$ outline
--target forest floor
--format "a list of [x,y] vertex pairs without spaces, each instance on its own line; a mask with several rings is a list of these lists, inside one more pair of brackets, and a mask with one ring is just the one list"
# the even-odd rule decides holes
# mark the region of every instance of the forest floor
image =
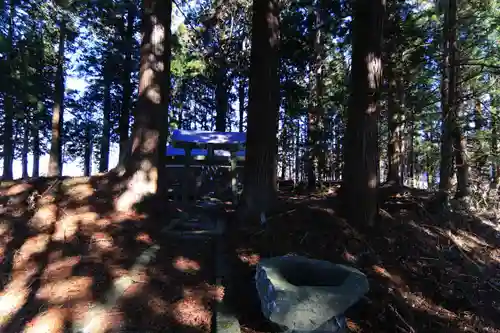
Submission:
[[74,328],[88,328],[87,332],[173,332],[194,333],[211,331],[212,303],[223,296],[223,291],[214,286],[213,241],[184,240],[162,237],[161,228],[168,222],[150,218],[140,214],[120,214],[113,210],[113,198],[120,189],[112,189],[106,177],[50,179],[43,178],[22,182],[3,183],[0,190],[0,332],[5,333],[34,332],[75,332]]
[[403,192],[389,198],[382,208],[380,220],[373,229],[349,224],[335,214],[335,192],[329,195],[287,196],[283,197],[279,208],[264,227],[247,228],[237,227],[232,231],[231,244],[233,272],[235,308],[244,333],[272,332],[273,326],[261,316],[259,299],[253,286],[254,268],[260,258],[293,254],[354,266],[369,276],[370,292],[347,312],[348,326],[351,332],[500,332],[500,224],[494,225],[483,219],[466,212],[434,215],[425,208],[430,199],[430,192],[406,188]]
[[[212,324],[212,304],[223,297],[224,291],[214,285],[213,245],[211,241],[166,239],[160,231],[167,221],[162,221],[178,212],[175,206],[149,217],[144,214],[123,214],[113,211],[113,200],[120,189],[111,187],[109,178],[96,176],[91,178],[39,179],[0,184],[0,332],[64,332],[74,325],[96,325],[95,333],[104,332],[111,327],[133,332],[210,332]],[[285,195],[264,226],[240,226],[228,216],[227,252],[232,273],[233,293],[227,303],[238,316],[244,333],[273,332],[273,327],[262,318],[254,284],[254,269],[260,258],[291,253],[352,265],[366,273],[371,284],[367,296],[347,312],[351,332],[500,332],[500,227],[469,213],[432,214],[425,208],[430,193],[410,189],[389,199],[384,205],[382,217],[374,229],[348,224],[334,213],[335,195]],[[142,259],[146,252],[152,253],[150,262]]]

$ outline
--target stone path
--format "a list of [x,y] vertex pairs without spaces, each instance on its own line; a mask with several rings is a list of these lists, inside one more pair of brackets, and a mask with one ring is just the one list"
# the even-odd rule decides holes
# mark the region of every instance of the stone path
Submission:
[[[223,242],[224,236],[226,229],[224,220],[211,217],[205,211],[202,206],[200,210],[190,216],[186,215],[182,218],[174,221],[161,230],[167,236],[182,239],[189,240],[197,238],[201,241],[205,239],[215,241],[215,250],[214,261],[216,276],[215,286],[221,286],[227,289],[229,272],[229,268],[224,257]],[[118,279],[114,282],[111,289],[106,295],[105,302],[97,304],[90,310],[82,320],[73,323],[72,331],[76,333],[89,333],[98,332],[101,321],[99,319],[116,306],[116,305],[130,286],[134,284],[134,276],[146,270],[149,263],[155,260],[160,248],[158,245],[152,245],[143,251],[141,255],[137,258],[129,274]],[[239,322],[234,315],[227,310],[223,300],[215,303],[213,310],[214,312],[212,322],[217,333],[241,333]]]
[[[205,203],[205,208],[203,204],[199,207],[202,208],[201,213],[191,217],[186,216],[171,223],[161,231],[167,235],[184,239],[199,238],[212,238],[216,241],[214,259],[215,257],[216,285],[221,286],[227,291],[230,280],[230,269],[227,263],[224,252],[224,236],[226,231],[225,224],[225,220],[218,218],[208,217],[209,214],[203,214],[203,208],[209,209],[215,206],[211,203]],[[213,319],[214,317],[215,332],[220,333],[241,333],[240,325],[236,317],[229,310],[223,300],[215,303]]]

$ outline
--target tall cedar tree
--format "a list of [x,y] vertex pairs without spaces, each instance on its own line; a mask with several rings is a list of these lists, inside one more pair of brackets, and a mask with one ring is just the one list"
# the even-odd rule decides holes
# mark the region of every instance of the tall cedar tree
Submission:
[[55,81],[54,97],[54,101],[52,119],[52,131],[50,153],[48,171],[48,176],[61,176],[63,164],[62,161],[62,149],[64,102],[65,84],[65,77],[64,68],[66,33],[66,19],[63,12],[60,22],[59,40],[57,61],[57,65]]
[[139,79],[139,97],[131,139],[131,148],[130,155],[126,157],[123,162],[125,169],[125,177],[129,180],[128,188],[117,201],[117,210],[128,211],[132,209],[133,205],[143,200],[146,196],[157,194],[159,189],[165,188],[164,179],[165,152],[167,131],[168,104],[170,85],[170,60],[171,52],[170,45],[171,35],[170,31],[171,21],[172,4],[170,0],[144,0],[141,30],[142,34]]
[[[12,91],[7,83],[2,87],[4,92],[4,110],[5,114],[4,118],[3,139],[3,180],[11,180],[13,177],[13,172],[12,165],[14,157],[13,126],[14,117]],[[8,25],[6,59],[6,73],[7,77],[11,75],[13,55],[14,24],[14,18],[16,14],[15,0],[11,0],[9,4]]]
[[382,46],[383,23],[385,16],[385,0],[358,0],[353,3],[352,42],[352,58],[351,89],[348,110],[348,119],[345,137],[344,152],[345,164],[344,164],[342,198],[347,218],[352,223],[358,223],[372,225],[377,211],[377,195],[378,131],[377,124],[379,109],[380,90],[383,76],[381,52]]
[[249,81],[249,95],[246,158],[244,173],[244,189],[242,207],[244,217],[256,216],[269,210],[276,196],[277,188],[276,170],[277,166],[277,137],[279,98],[279,77],[278,73],[279,63],[278,47],[279,43],[279,9],[277,0],[254,0],[253,5],[250,76]]

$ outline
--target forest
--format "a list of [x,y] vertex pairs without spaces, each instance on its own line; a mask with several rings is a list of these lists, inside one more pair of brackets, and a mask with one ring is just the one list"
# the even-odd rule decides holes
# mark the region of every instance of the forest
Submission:
[[[500,332],[500,117],[500,0],[342,0],[336,2],[317,0],[0,0],[0,159],[0,332],[185,332],[264,333],[281,331],[262,314],[254,281],[261,259],[292,254],[353,266],[366,275],[371,289],[345,313],[345,332]],[[174,145],[172,134],[179,130],[246,134],[237,197],[181,202],[171,192],[182,162],[174,168],[166,146]],[[219,325],[219,312],[237,318],[237,332]],[[186,167],[179,186],[193,190]],[[204,176],[200,182],[217,182]],[[224,183],[225,194],[233,186]]]

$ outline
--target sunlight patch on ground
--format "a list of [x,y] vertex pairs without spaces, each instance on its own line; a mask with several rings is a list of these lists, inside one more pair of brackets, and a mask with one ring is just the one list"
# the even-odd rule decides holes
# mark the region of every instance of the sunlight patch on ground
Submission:
[[5,189],[1,191],[0,190],[0,195],[3,196],[13,196],[21,194],[26,191],[30,190],[32,187],[32,185],[27,183],[24,183],[20,184],[16,184]]
[[178,270],[186,273],[190,273],[192,274],[198,272],[200,269],[200,264],[197,262],[188,258],[181,256],[174,258],[173,262],[173,266]]
[[492,260],[496,261],[496,262],[500,263],[500,249],[495,249],[493,250],[489,253]]
[[109,225],[109,221],[106,221],[106,223],[101,222],[99,223],[96,221],[100,221],[99,216],[96,212],[87,211],[89,212],[79,213],[78,215],[80,226],[83,232],[84,231],[92,232],[94,231],[96,227],[104,227],[108,225]]
[[484,218],[480,218],[480,222],[481,220],[482,224],[484,224],[490,227],[496,231],[496,232],[500,233],[500,224],[499,222],[495,223],[489,220]]
[[464,241],[468,243],[468,245],[472,248],[483,247],[490,246],[485,241],[481,239],[476,235],[470,232],[469,232],[459,229],[458,231],[457,229],[457,234],[463,238],[464,238]]
[[11,223],[10,223],[7,221],[1,221],[0,224],[0,237],[4,237],[8,235],[6,234],[10,234],[11,230]]
[[107,332],[112,329],[116,329],[123,322],[123,318],[120,312],[115,310],[121,297],[127,298],[138,295],[142,292],[143,288],[149,283],[149,277],[145,272],[147,264],[154,259],[159,248],[157,245],[153,245],[144,251],[137,259],[129,272],[122,270],[119,271],[124,274],[114,279],[111,289],[105,296],[106,304],[95,303],[91,305],[89,309],[74,323],[85,332],[94,333]]
[[202,301],[199,298],[189,297],[176,302],[173,308],[173,316],[179,323],[187,326],[196,327],[203,327],[208,328],[211,322],[212,314],[204,305]]
[[19,250],[15,253],[13,263],[13,269],[16,270],[24,269],[26,265],[36,254],[40,254],[46,251],[51,237],[47,234],[39,234],[28,239],[24,243]]
[[352,263],[356,263],[358,260],[358,256],[355,255],[351,253],[346,250],[345,250],[342,255],[345,260]]
[[375,273],[383,277],[388,279],[396,285],[399,286],[404,286],[405,284],[401,277],[396,274],[392,274],[387,270],[383,267],[378,265],[373,265],[372,268]]
[[44,232],[49,230],[55,222],[57,218],[57,209],[58,209],[56,204],[46,204],[41,207],[37,209],[34,215],[30,221],[29,226],[33,229],[40,232]]
[[432,231],[428,228],[427,227],[416,224],[415,221],[411,220],[413,221],[408,222],[408,226],[409,225],[414,228],[417,229],[422,232],[428,236],[435,238],[437,238],[438,237],[436,233]]
[[27,324],[23,332],[24,333],[63,333],[67,314],[66,310],[52,308],[47,311],[39,314],[32,320]]
[[9,243],[13,240],[12,231],[9,224],[7,223],[0,223],[0,263],[4,261],[6,253],[8,246]]
[[243,262],[248,264],[252,266],[255,265],[257,265],[260,260],[260,255],[257,253],[251,253],[249,250],[245,249],[239,249],[238,252],[238,258]]
[[469,235],[463,231],[457,235],[453,233],[450,231],[448,231],[447,234],[450,239],[458,246],[463,250],[468,252],[472,251],[476,249],[481,245],[480,241],[476,241],[472,235]]
[[74,256],[70,257],[67,257],[48,264],[41,276],[41,281],[54,281],[66,279],[72,276],[73,270],[76,265],[80,263],[80,256]]
[[136,237],[136,241],[141,242],[148,245],[152,245],[153,244],[153,240],[152,239],[148,234],[144,232],[140,232]]
[[104,232],[96,232],[91,236],[90,243],[90,251],[93,252],[95,251],[99,253],[107,253],[111,252],[115,249],[115,245],[112,237],[108,234]]
[[21,308],[25,303],[27,299],[29,293],[29,289],[25,287],[20,288],[9,288],[0,295],[0,331]]
[[347,332],[357,333],[362,331],[361,327],[353,321],[348,318],[346,320],[347,327],[349,331]]
[[415,293],[406,292],[401,294],[404,299],[413,307],[443,319],[452,320],[457,318],[456,314],[440,306],[435,304],[430,300],[425,297],[414,294]]
[[127,273],[120,277],[116,279],[113,284],[113,294],[110,293],[107,299],[109,304],[115,304],[119,298],[124,297],[128,298],[139,295],[140,293],[149,282],[149,277],[143,272],[130,272],[132,273]]
[[72,200],[81,201],[88,200],[93,194],[94,196],[94,190],[90,183],[83,183],[74,186],[70,188],[66,191],[66,194],[70,196]]
[[212,285],[205,282],[205,283],[195,287],[183,287],[183,294],[185,298],[195,297],[202,298],[207,298],[211,300],[222,301],[224,297],[225,293],[225,288],[220,285]]
[[83,324],[84,329],[78,332],[87,333],[100,333],[115,332],[120,331],[120,327],[124,324],[124,318],[122,312],[114,307],[110,308],[101,305],[95,304],[90,304],[89,306],[90,308],[80,321],[77,320],[74,322],[75,326]]
[[94,279],[90,277],[75,276],[62,281],[48,283],[43,286],[37,291],[36,298],[47,302],[54,305],[61,305],[67,302],[82,299],[91,299],[91,290]]
[[61,242],[64,241],[70,241],[74,239],[79,229],[79,216],[72,211],[67,211],[64,215],[60,220],[56,222],[55,227],[55,231],[52,237],[52,240]]

